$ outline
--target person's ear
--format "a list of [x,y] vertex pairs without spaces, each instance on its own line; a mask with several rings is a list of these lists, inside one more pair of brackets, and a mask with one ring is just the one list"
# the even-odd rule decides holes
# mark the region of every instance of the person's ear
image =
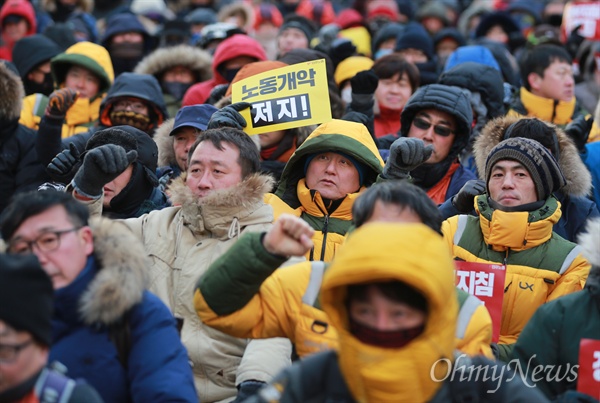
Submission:
[[87,256],[91,255],[93,253],[94,249],[93,238],[93,234],[91,229],[89,226],[85,226],[80,229],[80,237],[82,241],[82,245]]
[[538,90],[540,87],[543,80],[543,77],[542,77],[536,73],[530,73],[527,77],[528,82],[531,89],[534,90]]

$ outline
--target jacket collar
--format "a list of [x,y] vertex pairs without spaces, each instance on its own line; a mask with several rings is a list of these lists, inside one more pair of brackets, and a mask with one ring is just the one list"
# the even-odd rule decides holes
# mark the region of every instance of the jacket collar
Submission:
[[485,243],[497,251],[513,250],[518,251],[529,249],[540,245],[551,239],[553,226],[561,217],[560,203],[554,197],[550,197],[543,206],[533,211],[507,212],[493,209],[488,202],[487,195],[477,196],[476,210],[480,217],[480,226]]
[[535,95],[522,87],[520,90],[520,95],[523,105],[530,116],[535,116],[542,120],[559,125],[565,125],[570,122],[575,110],[576,100],[575,96],[570,102],[559,101]]
[[175,179],[169,188],[173,205],[181,205],[181,214],[184,224],[196,235],[206,235],[221,239],[229,239],[239,235],[242,227],[254,224],[272,222],[273,218],[273,208],[263,202],[264,195],[272,189],[274,181],[270,176],[257,173],[249,176],[238,184],[230,188],[216,191],[201,199],[195,196],[185,183],[185,173]]
[[333,218],[339,218],[345,220],[351,220],[352,216],[352,206],[355,200],[359,195],[366,188],[362,187],[359,191],[348,195],[343,199],[333,211],[325,205],[325,202],[318,191],[311,191],[306,185],[304,177],[298,182],[297,189],[297,194],[303,210],[309,215],[317,217],[323,217],[329,210],[329,216]]
[[102,324],[107,325],[115,322],[121,318],[125,313],[142,300],[143,294],[148,285],[147,268],[149,264],[147,255],[141,242],[123,223],[103,218],[97,218],[92,220],[90,224],[94,237],[94,254],[98,269],[97,273],[79,300],[79,308],[83,321],[87,324]]

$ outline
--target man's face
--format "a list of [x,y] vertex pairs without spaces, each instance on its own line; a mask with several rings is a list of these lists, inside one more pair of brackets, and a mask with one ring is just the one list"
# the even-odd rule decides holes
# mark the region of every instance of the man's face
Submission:
[[516,161],[508,160],[501,160],[495,164],[492,170],[488,185],[489,193],[490,198],[503,206],[512,207],[532,203],[537,201],[537,194],[535,186],[530,174],[522,164]]
[[126,33],[122,33],[114,35],[111,39],[112,44],[129,43],[142,43],[144,38],[142,34],[138,32],[124,32]]
[[26,35],[29,28],[28,24],[24,18],[22,18],[16,22],[5,23],[3,27],[3,33],[14,42],[15,42],[21,39]]
[[[447,157],[455,139],[456,122],[454,117],[448,113],[434,109],[426,109],[416,113],[408,133],[408,137],[418,138],[424,141],[427,145],[432,144],[434,148],[432,155],[426,162],[431,164],[440,162]],[[434,127],[439,126],[438,131],[446,132],[451,131],[447,137],[436,133]],[[425,128],[428,124],[429,128]]]
[[62,288],[68,285],[76,278],[86,265],[87,258],[93,251],[93,242],[91,229],[87,226],[76,230],[74,224],[70,221],[64,206],[56,205],[39,214],[29,217],[17,229],[9,242],[9,252],[14,253],[23,253],[23,249],[27,242],[35,240],[42,242],[49,242],[45,236],[62,232],[58,237],[58,245],[55,249],[45,252],[41,251],[37,245],[32,246],[32,251],[37,257],[42,267],[50,277],[53,283],[54,289]]
[[109,207],[111,202],[114,197],[118,196],[121,192],[127,185],[131,179],[133,171],[133,165],[130,165],[129,167],[112,181],[104,185],[103,192],[104,190],[103,207]]
[[175,82],[187,84],[194,83],[195,79],[194,75],[190,69],[182,66],[176,66],[166,71],[163,76],[163,82]]
[[173,136],[173,147],[177,164],[182,171],[186,171],[188,168],[188,157],[189,151],[200,133],[198,129],[189,126],[185,126],[178,129],[176,133]]
[[34,342],[30,334],[23,331],[18,331],[9,326],[4,321],[0,320],[0,394],[21,384],[33,376],[45,366],[48,356],[48,349],[41,346]]
[[436,47],[436,52],[439,58],[445,58],[449,56],[457,49],[459,45],[458,44],[453,38],[445,38],[438,43]]
[[283,129],[278,131],[271,132],[259,134],[259,138],[261,149],[269,148],[278,144],[282,141],[286,133]]
[[415,328],[425,323],[427,316],[423,311],[413,308],[407,304],[397,301],[392,300],[386,296],[374,285],[367,287],[366,298],[362,299],[354,298],[350,300],[349,307],[349,316],[355,321],[364,326],[381,331],[397,331]]
[[114,111],[120,112],[121,111],[131,111],[143,115],[148,116],[149,112],[147,103],[142,100],[138,98],[130,97],[123,97],[114,102],[112,109]]
[[409,99],[412,93],[412,88],[407,74],[405,72],[401,78],[399,73],[387,79],[379,79],[379,83],[375,92],[375,98],[378,104],[379,105],[392,110],[401,110]]
[[239,151],[235,145],[225,142],[221,142],[221,146],[224,150],[220,150],[213,145],[211,141],[202,141],[195,149],[189,162],[188,175],[187,174],[186,184],[197,197],[201,198],[208,195],[214,190],[230,188],[238,184],[242,181],[242,168],[238,162],[239,156]]
[[65,81],[65,87],[78,91],[81,98],[94,98],[98,94],[100,86],[100,79],[88,69],[78,66],[73,66],[68,69]]
[[360,187],[359,182],[360,180],[358,171],[351,161],[342,155],[332,152],[326,152],[315,156],[309,164],[306,174],[306,184],[309,189],[317,190],[323,198],[334,200],[343,199],[347,194],[357,192]]
[[426,63],[428,60],[427,55],[422,50],[413,48],[409,48],[397,51],[395,51],[404,57],[407,61],[414,64],[421,63]]
[[280,55],[283,55],[293,49],[301,49],[308,48],[309,44],[308,40],[306,36],[300,29],[294,28],[287,28],[280,34],[277,40],[278,50]]
[[50,60],[37,66],[28,73],[27,78],[32,81],[38,84],[42,84],[45,80],[46,75],[50,73],[51,71]]
[[496,25],[489,29],[485,36],[488,39],[492,41],[507,44],[509,40],[509,38],[507,34],[504,30],[500,25]]
[[531,89],[533,94],[546,98],[567,102],[570,102],[574,96],[574,81],[572,68],[570,64],[566,62],[555,60],[544,72],[543,78],[533,72],[528,77]]

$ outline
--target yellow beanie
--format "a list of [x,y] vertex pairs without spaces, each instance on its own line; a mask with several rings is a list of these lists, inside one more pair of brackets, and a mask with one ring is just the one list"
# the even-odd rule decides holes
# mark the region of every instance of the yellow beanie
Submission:
[[368,56],[371,56],[371,37],[367,29],[361,25],[357,27],[349,28],[340,31],[338,35],[340,37],[349,39],[356,47],[358,53]]
[[374,62],[373,60],[367,57],[361,56],[351,56],[339,63],[335,71],[334,76],[335,81],[338,86],[343,82],[354,77],[357,73],[361,71],[368,70],[373,66]]

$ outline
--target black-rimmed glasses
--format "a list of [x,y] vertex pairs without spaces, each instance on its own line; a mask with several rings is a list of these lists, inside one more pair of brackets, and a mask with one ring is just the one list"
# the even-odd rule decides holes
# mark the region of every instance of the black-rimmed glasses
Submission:
[[33,240],[29,241],[24,239],[18,239],[10,243],[8,249],[10,253],[22,255],[32,253],[34,245],[39,251],[44,253],[56,250],[60,246],[61,236],[67,233],[77,231],[83,227],[75,227],[70,229],[57,231],[48,231],[43,233]]

